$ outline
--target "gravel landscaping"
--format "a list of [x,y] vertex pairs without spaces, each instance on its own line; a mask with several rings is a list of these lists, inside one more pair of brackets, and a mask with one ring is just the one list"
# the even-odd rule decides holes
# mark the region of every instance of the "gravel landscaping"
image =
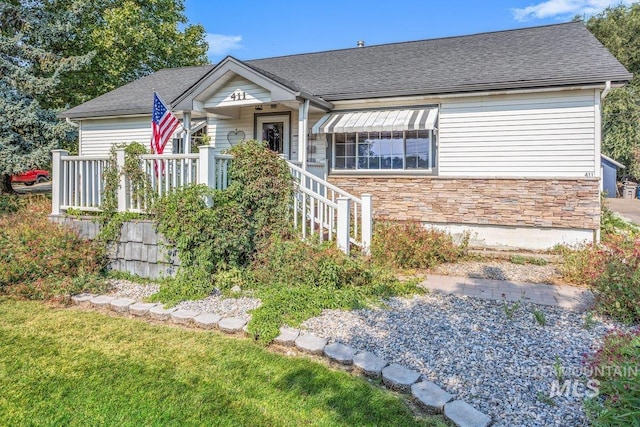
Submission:
[[[549,398],[556,376],[554,366],[558,360],[565,372],[564,379],[586,381],[583,355],[592,351],[604,335],[616,325],[598,321],[590,328],[585,327],[586,315],[558,308],[521,303],[510,319],[502,303],[471,298],[428,294],[410,299],[396,298],[390,300],[386,308],[345,311],[327,310],[319,317],[307,320],[302,327],[311,333],[363,350],[368,350],[387,360],[419,371],[428,379],[492,417],[496,426],[587,426],[581,403],[585,390],[583,385],[579,389],[581,396],[566,396]],[[533,315],[534,310],[543,311],[546,321],[544,326],[538,324]]]
[[[327,338],[329,342],[346,344],[360,351],[369,351],[389,362],[419,371],[425,379],[432,381],[453,395],[492,417],[495,426],[580,426],[588,425],[582,407],[586,379],[583,364],[584,354],[592,352],[599,344],[603,336],[618,325],[595,317],[595,322],[584,313],[526,303],[510,303],[510,310],[501,302],[449,295],[427,294],[410,298],[392,298],[385,307],[350,311],[325,310],[322,315],[304,322],[302,329],[317,336]],[[221,295],[213,295],[203,300],[182,302],[177,306],[177,310],[205,311],[246,320],[251,319],[248,311],[259,306],[260,300],[253,298],[225,298]],[[157,285],[142,285],[114,279],[111,297],[143,299],[158,290]],[[567,395],[550,397],[558,365],[564,369],[564,379],[579,383],[577,396]],[[534,311],[541,312],[545,322],[543,326],[534,317]]]
[[[226,298],[220,294],[214,294],[201,300],[193,301],[186,301],[179,303],[174,307],[178,310],[186,310],[190,311],[215,313],[224,317],[237,317],[247,321],[252,317],[247,312],[260,306],[260,301],[255,298],[242,297],[238,298]],[[108,295],[120,298],[132,298],[139,301],[144,299],[159,291],[159,285],[155,284],[139,284],[125,280],[111,280],[111,289]]]

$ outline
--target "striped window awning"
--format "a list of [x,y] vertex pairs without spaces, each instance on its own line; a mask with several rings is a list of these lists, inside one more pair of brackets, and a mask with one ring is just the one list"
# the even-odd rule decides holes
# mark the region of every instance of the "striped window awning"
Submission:
[[400,109],[372,110],[328,113],[324,116],[313,126],[312,131],[314,134],[325,133],[342,133],[376,131],[431,130],[435,128],[435,124],[438,116],[438,107],[415,109]]

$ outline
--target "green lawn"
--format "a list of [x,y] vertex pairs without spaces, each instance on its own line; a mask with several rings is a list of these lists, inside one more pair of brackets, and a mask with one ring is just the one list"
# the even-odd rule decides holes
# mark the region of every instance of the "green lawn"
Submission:
[[92,312],[58,308],[35,302],[24,302],[0,298],[0,425],[169,425],[262,426],[309,425],[442,426],[441,418],[416,418],[400,399],[358,377],[329,369],[319,363],[301,358],[289,358],[271,353],[247,340],[233,339],[209,332],[186,330]]

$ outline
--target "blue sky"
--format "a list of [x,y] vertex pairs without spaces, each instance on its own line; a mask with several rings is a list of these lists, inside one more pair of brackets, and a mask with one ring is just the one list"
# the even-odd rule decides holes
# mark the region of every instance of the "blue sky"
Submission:
[[611,5],[635,3],[640,0],[421,0],[388,0],[352,1],[348,0],[298,1],[270,0],[185,0],[186,14],[190,22],[204,24],[210,46],[209,57],[213,63],[230,54],[242,60],[354,47],[358,40],[364,40],[367,46],[387,43],[434,38],[550,24],[569,21],[576,15],[589,16]]

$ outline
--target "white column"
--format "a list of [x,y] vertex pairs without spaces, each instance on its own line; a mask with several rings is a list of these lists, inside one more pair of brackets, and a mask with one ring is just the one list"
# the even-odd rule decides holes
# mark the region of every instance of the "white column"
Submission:
[[215,147],[212,145],[198,146],[199,151],[198,178],[198,184],[203,184],[214,189],[216,188],[216,170]]
[[309,100],[306,100],[300,104],[299,109],[298,132],[298,160],[302,163],[301,167],[305,170],[307,169],[308,125]]
[[372,238],[373,219],[372,200],[372,194],[362,194],[361,197],[362,203],[361,210],[362,208],[361,216],[362,222],[361,226],[362,240],[363,251],[365,254],[369,254]]
[[[217,185],[215,149],[214,145],[207,145],[203,146],[199,146],[198,175],[198,184],[204,184],[211,188],[216,189]],[[213,200],[208,196],[206,202],[208,206],[213,206]]]
[[65,184],[62,173],[62,157],[68,156],[68,150],[56,149],[58,150],[52,150],[52,215],[60,215],[61,211],[63,188]]
[[339,197],[337,200],[338,209],[337,216],[337,222],[336,233],[337,247],[349,256],[350,250],[350,220],[351,198],[345,197]]
[[127,187],[127,176],[123,173],[125,165],[125,156],[126,156],[124,148],[116,148],[116,167],[119,173],[119,183],[117,191],[118,209],[119,212],[125,212],[128,210]]
[[184,138],[184,143],[183,152],[186,154],[191,152],[191,112],[183,112],[183,116]]

